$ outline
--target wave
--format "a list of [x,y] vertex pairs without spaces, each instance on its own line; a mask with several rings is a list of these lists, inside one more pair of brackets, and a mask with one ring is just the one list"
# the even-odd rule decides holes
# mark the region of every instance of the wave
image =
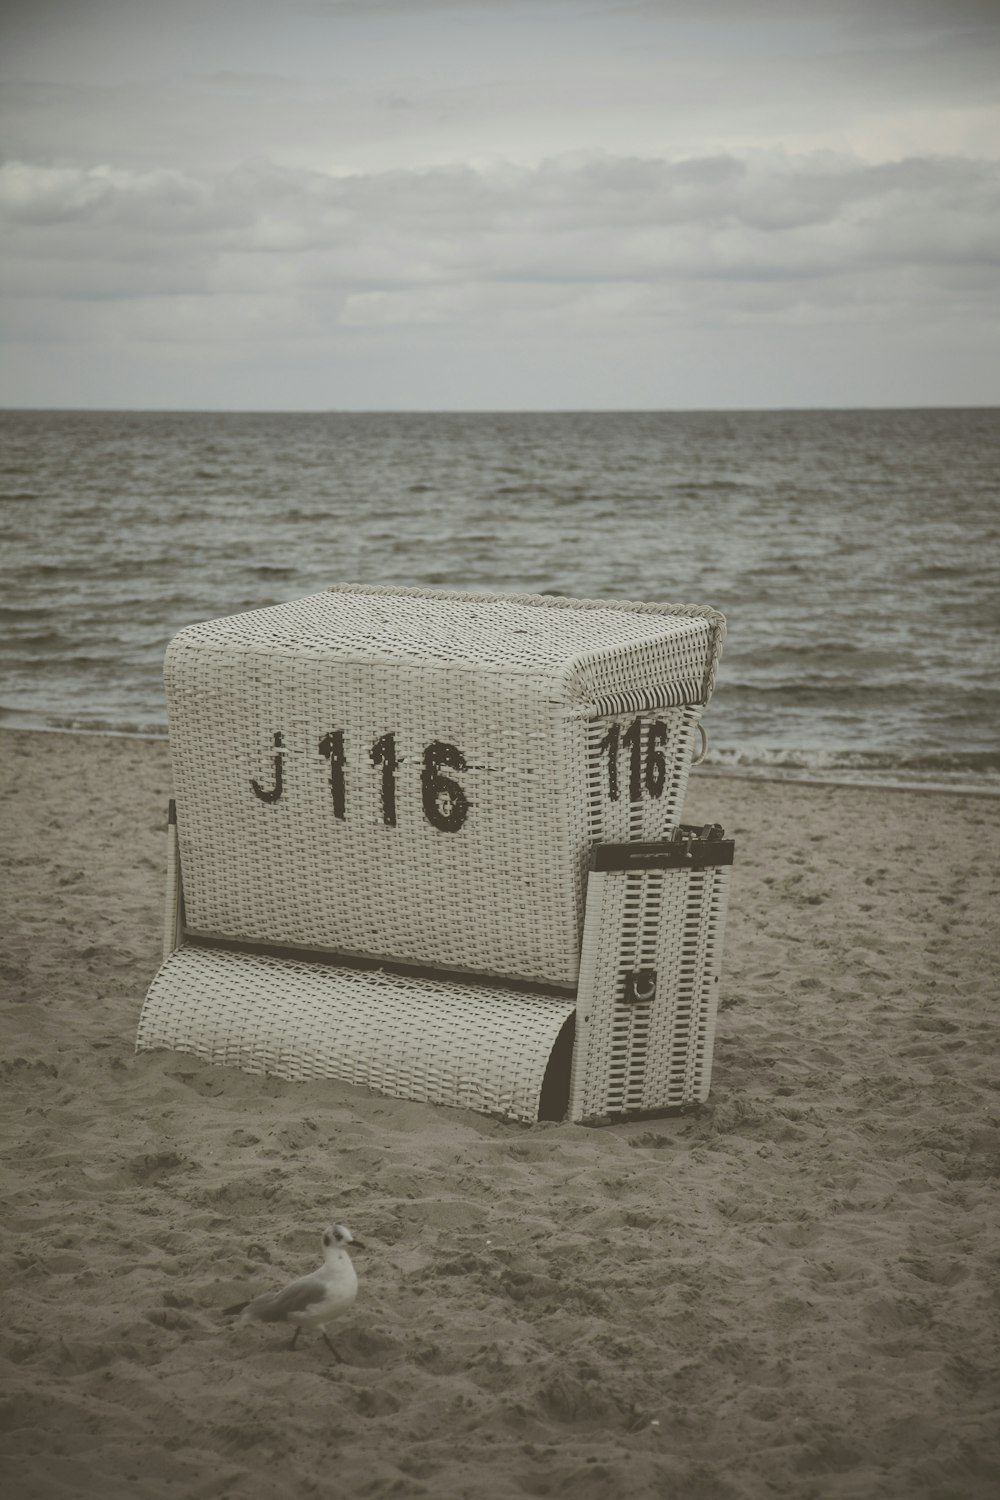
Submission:
[[989,795],[1000,795],[1000,750],[920,752],[884,749],[876,750],[766,747],[758,746],[745,749],[725,748],[710,750],[700,770],[709,774],[920,789],[960,790]]
[[994,708],[1000,698],[1000,690],[986,682],[962,682],[956,673],[936,684],[932,678],[915,688],[912,682],[898,675],[889,680],[870,680],[817,675],[810,680],[803,678],[786,678],[757,682],[746,676],[740,681],[724,681],[718,690],[718,699],[728,705],[753,706],[757,700],[778,700],[777,707],[799,708],[806,707],[827,709],[852,705],[862,700],[884,704],[901,703],[916,705],[921,697],[929,704],[942,702],[946,694],[953,695],[968,707]]
[[146,722],[122,719],[47,716],[42,724],[25,724],[21,727],[61,733],[82,733],[122,737],[168,739],[167,725],[163,722],[153,721]]

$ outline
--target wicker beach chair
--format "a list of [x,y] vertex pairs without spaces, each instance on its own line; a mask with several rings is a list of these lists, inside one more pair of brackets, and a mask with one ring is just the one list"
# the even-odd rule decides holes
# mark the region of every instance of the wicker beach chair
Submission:
[[142,1007],[136,1048],[171,1048],[253,1072],[293,1079],[336,1077],[387,1094],[471,1108],[522,1121],[564,1117],[593,1123],[703,1100],[709,1087],[731,844],[718,829],[695,831],[679,821],[702,714],[712,691],[726,624],[715,611],[675,606],[343,585],[292,603],[190,626],[171,641],[165,665],[175,797],[169,828],[165,958]]

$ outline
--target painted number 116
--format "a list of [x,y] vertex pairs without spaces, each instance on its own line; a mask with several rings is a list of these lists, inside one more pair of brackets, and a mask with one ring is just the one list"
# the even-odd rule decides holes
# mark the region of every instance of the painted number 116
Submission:
[[[460,831],[469,814],[470,802],[463,788],[447,771],[465,771],[469,768],[462,752],[453,744],[436,740],[424,747],[420,777],[421,800],[424,817],[435,829],[450,833]],[[397,754],[396,735],[390,731],[380,736],[370,747],[367,758],[379,773],[382,821],[389,828],[397,825],[397,773],[403,759]],[[333,814],[339,820],[345,820],[348,797],[346,768],[345,731],[337,728],[319,740],[318,753],[329,764],[329,785]],[[286,751],[282,731],[273,735],[272,784],[266,788],[251,778],[250,785],[254,796],[263,803],[279,803],[284,793]]]
[[[636,718],[624,732],[621,725],[613,724],[599,744],[599,752],[607,757],[607,781],[609,798],[613,801],[620,800],[621,763],[627,751],[629,800],[633,803],[642,799],[644,792],[654,798],[661,798],[666,783],[667,763],[663,747],[668,737],[668,726],[659,719],[646,725],[642,719]],[[643,745],[643,731],[645,727],[646,733]]]

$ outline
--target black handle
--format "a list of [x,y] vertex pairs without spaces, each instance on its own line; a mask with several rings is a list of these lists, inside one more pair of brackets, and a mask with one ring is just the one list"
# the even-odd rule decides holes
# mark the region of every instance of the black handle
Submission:
[[724,838],[722,828],[716,824],[698,828],[682,824],[670,841],[597,844],[591,847],[589,868],[593,871],[604,872],[687,869],[696,870],[734,864],[735,840]]

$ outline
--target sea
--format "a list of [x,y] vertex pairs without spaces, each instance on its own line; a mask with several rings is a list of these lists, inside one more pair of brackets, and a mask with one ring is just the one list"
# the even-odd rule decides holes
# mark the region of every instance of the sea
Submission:
[[236,413],[7,410],[0,413],[0,727],[155,736],[167,735],[161,661],[169,638],[188,623],[288,601],[341,581],[710,605],[726,614],[729,633],[707,718],[705,773],[1000,794],[1000,409],[909,410],[502,413]]

